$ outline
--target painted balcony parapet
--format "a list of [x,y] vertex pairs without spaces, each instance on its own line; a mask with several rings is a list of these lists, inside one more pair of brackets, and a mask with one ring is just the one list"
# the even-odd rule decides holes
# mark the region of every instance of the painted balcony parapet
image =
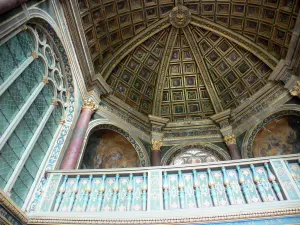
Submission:
[[[180,215],[184,217],[191,216],[208,216],[213,213],[218,214],[222,213],[237,214],[249,213],[249,218],[254,218],[251,213],[260,212],[255,216],[260,215],[267,217],[277,213],[285,215],[281,210],[291,215],[295,213],[300,213],[300,154],[277,157],[260,158],[191,165],[138,168],[99,170],[48,171],[47,180],[35,211],[28,214],[32,217],[36,218],[53,216],[62,218],[82,215],[86,218],[101,218],[114,219],[119,218],[136,219],[148,217],[153,218],[168,218]],[[265,216],[262,212],[266,212]]]

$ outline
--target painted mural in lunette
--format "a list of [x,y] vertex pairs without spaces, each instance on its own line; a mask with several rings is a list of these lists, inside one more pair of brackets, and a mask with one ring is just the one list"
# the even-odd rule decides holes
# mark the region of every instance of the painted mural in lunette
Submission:
[[257,133],[253,143],[253,156],[256,157],[274,156],[278,155],[293,154],[300,152],[300,116],[295,116],[289,115],[291,116],[283,116],[276,118],[272,120],[268,123]]
[[125,137],[118,133],[113,131],[103,129],[94,132],[90,137],[86,148],[81,166],[82,169],[100,169],[117,168],[121,168],[140,167],[138,155],[134,148],[131,144]]

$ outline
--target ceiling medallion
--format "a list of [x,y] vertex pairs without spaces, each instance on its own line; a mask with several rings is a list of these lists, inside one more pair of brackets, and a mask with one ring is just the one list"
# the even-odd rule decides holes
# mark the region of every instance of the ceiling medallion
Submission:
[[174,7],[170,13],[170,22],[174,27],[178,28],[182,28],[188,25],[191,19],[191,13],[188,8],[182,5],[177,5],[179,6]]

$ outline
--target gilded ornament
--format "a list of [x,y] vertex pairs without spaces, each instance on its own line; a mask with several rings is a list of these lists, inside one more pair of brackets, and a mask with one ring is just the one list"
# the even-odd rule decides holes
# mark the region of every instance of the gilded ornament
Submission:
[[170,22],[174,27],[178,28],[182,28],[188,25],[191,19],[191,13],[188,8],[182,5],[177,5],[179,6],[174,7],[170,13]]
[[35,59],[39,58],[38,57],[38,53],[35,51],[33,52],[32,53],[32,57]]
[[42,80],[43,83],[44,81],[44,84],[48,84],[49,82],[49,81],[47,77],[43,77]]
[[152,140],[152,151],[160,151],[160,149],[162,146],[163,145],[162,140]]
[[96,111],[98,109],[98,105],[91,99],[90,98],[86,100],[84,100],[84,105],[83,103],[82,109],[87,109],[92,111]]
[[225,143],[230,145],[231,144],[236,144],[236,139],[234,134],[230,134],[225,136],[224,137],[224,141],[227,142]]
[[300,81],[297,81],[296,85],[289,91],[292,96],[296,96],[300,97]]

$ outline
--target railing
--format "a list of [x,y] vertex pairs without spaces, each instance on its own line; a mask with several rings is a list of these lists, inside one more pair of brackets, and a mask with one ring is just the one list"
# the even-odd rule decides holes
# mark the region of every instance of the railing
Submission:
[[[109,216],[113,217],[124,215],[130,216],[147,215],[147,212],[151,212],[151,216],[155,216],[155,211],[161,214],[164,210],[169,217],[171,212],[200,212],[205,214],[215,208],[225,208],[229,212],[240,212],[241,208],[252,210],[257,209],[264,210],[273,209],[277,207],[300,206],[300,154],[287,156],[230,161],[206,164],[160,167],[101,170],[48,171],[46,184],[35,211],[30,214],[35,215],[52,212],[56,214],[69,212],[86,213],[90,216]],[[221,213],[217,209],[214,213]]]

